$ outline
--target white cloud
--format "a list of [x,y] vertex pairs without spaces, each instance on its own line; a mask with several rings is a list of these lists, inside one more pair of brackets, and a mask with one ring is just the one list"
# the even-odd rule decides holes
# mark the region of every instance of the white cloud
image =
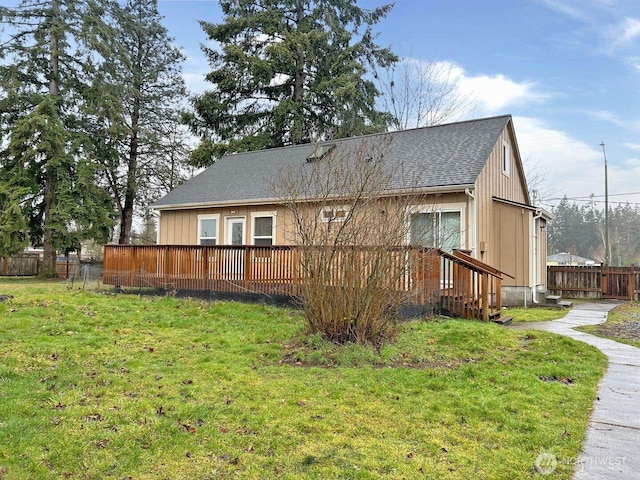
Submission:
[[205,77],[211,70],[205,55],[201,52],[191,51],[182,50],[185,57],[185,61],[183,64],[183,69],[182,76],[190,93],[198,94],[203,92],[212,88],[211,84],[205,80]]
[[474,76],[465,76],[460,79],[460,89],[477,99],[480,107],[490,113],[502,113],[507,107],[541,101],[548,96],[536,91],[536,84],[532,82],[527,82],[519,83],[501,74],[491,76],[487,75]]
[[597,170],[601,161],[601,154],[593,147],[571,137],[566,133],[548,126],[541,120],[529,117],[514,117],[514,121],[520,152],[526,165],[534,165],[538,172],[527,172],[527,177],[531,177],[543,170],[545,178],[541,189],[543,196],[560,197],[564,195],[571,196],[580,196],[592,193],[599,193],[602,188],[595,179]]
[[605,121],[614,124],[618,126],[622,126],[626,124],[614,113],[609,111],[600,110],[602,111],[594,111],[588,110],[583,112],[591,118],[597,120]]
[[[534,165],[537,172],[527,172],[527,178],[532,177],[542,170],[546,175],[541,189],[543,197],[560,198],[565,195],[570,198],[604,194],[604,159],[602,150],[596,142],[592,145],[572,137],[564,131],[553,128],[540,119],[528,117],[513,117],[520,151],[525,165]],[[614,164],[608,162],[609,194],[624,193],[637,191],[637,178],[640,178],[640,161],[634,158],[630,158],[625,161]],[[634,201],[632,197],[613,197],[613,202]],[[640,145],[634,145],[635,149],[640,150]]]
[[182,73],[182,76],[185,82],[187,88],[190,93],[195,94],[199,94],[204,92],[204,91],[212,89],[212,84],[206,81],[205,78],[206,72],[201,72]]
[[574,2],[563,0],[540,0],[542,4],[553,10],[568,16],[575,19],[584,20],[586,16],[584,1],[582,7]]
[[624,146],[632,150],[639,151],[640,151],[640,144],[625,143]]
[[640,20],[636,18],[627,17],[622,22],[611,29],[611,35],[615,47],[622,47],[633,43],[636,39],[640,38]]
[[282,73],[276,73],[274,77],[271,80],[269,84],[270,87],[280,86],[286,83],[291,77],[290,75]]
[[[446,84],[456,83],[461,97],[470,99],[477,104],[479,110],[485,114],[503,113],[508,107],[519,106],[547,99],[548,95],[538,91],[536,82],[517,82],[502,74],[472,76],[465,69],[453,62],[445,61],[437,61],[429,67],[428,62],[422,69],[429,69],[431,73],[429,80],[439,81]],[[407,59],[420,64],[424,61]]]

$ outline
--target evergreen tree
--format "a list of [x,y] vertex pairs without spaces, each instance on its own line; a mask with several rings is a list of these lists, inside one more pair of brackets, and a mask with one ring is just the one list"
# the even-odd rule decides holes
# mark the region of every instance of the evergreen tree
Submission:
[[120,216],[120,228],[119,243],[130,243],[133,217],[136,208],[144,209],[148,204],[167,190],[158,186],[153,179],[160,175],[172,189],[182,180],[181,169],[187,160],[186,135],[180,135],[181,120],[179,107],[186,98],[186,89],[180,73],[183,55],[172,43],[157,8],[157,0],[129,0],[123,5],[114,4],[108,31],[96,33],[94,47],[109,59],[96,72],[92,92],[91,110],[95,116],[91,126],[95,138],[102,139],[97,157]]
[[221,24],[200,22],[208,36],[220,48],[203,48],[213,69],[206,78],[215,88],[194,99],[194,113],[185,117],[192,131],[203,139],[192,155],[192,162],[199,166],[207,165],[226,152],[253,150],[381,131],[392,121],[390,114],[378,110],[374,104],[379,90],[367,76],[377,66],[386,67],[397,59],[391,51],[376,44],[373,26],[386,16],[392,6],[386,5],[369,10],[359,7],[356,0],[219,0],[225,17]]
[[55,275],[56,250],[79,249],[82,240],[96,234],[105,240],[110,230],[112,208],[104,193],[95,186],[95,168],[89,157],[92,147],[82,128],[81,112],[84,73],[83,62],[88,56],[82,48],[84,40],[80,27],[84,21],[96,19],[88,3],[77,0],[23,0],[17,8],[0,7],[0,16],[10,32],[10,39],[1,44],[0,55],[4,60],[0,67],[0,85],[5,96],[0,102],[0,115],[5,141],[0,152],[0,181],[24,195],[12,202],[13,209],[19,204],[28,220],[29,234],[32,244],[44,247],[43,274]]
[[27,224],[20,202],[20,198],[25,192],[12,188],[9,183],[0,183],[0,255],[13,255],[23,250],[29,244]]
[[[553,212],[556,218],[549,226],[549,249],[550,253],[565,252],[576,255],[592,258],[601,262],[605,262],[604,243],[605,234],[604,217],[604,211],[598,209],[593,205],[579,207],[576,203],[570,203],[565,196]],[[610,227],[609,233],[612,256],[612,265],[630,265],[636,263],[640,260],[640,238],[637,234],[640,230],[640,207],[627,204],[618,204],[615,208],[610,205],[609,210]]]
[[620,204],[610,210],[610,233],[612,257],[612,263],[615,265],[630,265],[636,263],[640,258],[640,210],[637,206],[633,207],[627,203],[625,204]]

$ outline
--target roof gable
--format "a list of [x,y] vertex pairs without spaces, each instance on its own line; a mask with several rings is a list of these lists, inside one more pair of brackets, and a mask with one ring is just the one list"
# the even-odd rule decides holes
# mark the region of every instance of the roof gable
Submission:
[[[474,185],[501,134],[511,119],[510,115],[495,117],[421,128],[322,142],[336,147],[330,149],[338,154],[356,150],[363,143],[388,142],[384,159],[390,165],[402,163],[402,178],[398,174],[394,180],[395,188],[411,186],[425,189]],[[283,169],[302,168],[310,163],[306,160],[318,153],[318,144],[305,144],[286,147],[227,155],[153,204],[157,209],[239,203],[260,203],[274,200],[270,181]]]

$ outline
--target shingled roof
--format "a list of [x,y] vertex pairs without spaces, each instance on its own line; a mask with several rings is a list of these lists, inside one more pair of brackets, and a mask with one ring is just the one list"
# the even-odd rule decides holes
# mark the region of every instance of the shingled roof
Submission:
[[[511,119],[510,115],[494,117],[421,128],[337,140],[325,143],[335,144],[335,152],[352,150],[364,141],[369,143],[384,139],[389,142],[384,158],[390,165],[402,162],[404,175],[410,173],[414,187],[427,189],[440,187],[469,186],[476,182],[503,130]],[[270,179],[283,169],[302,168],[317,150],[318,144],[300,145],[227,155],[153,204],[156,209],[237,204],[274,202]],[[402,183],[404,179],[398,178],[395,183]]]

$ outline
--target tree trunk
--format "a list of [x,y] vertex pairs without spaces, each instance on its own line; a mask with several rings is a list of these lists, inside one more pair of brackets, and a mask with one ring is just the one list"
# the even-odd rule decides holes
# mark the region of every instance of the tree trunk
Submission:
[[[304,95],[304,51],[302,47],[298,45],[296,55],[293,99],[295,103],[294,122],[291,133],[292,137],[292,143],[297,144],[303,143],[305,139],[304,128],[304,113],[303,109]],[[304,18],[304,0],[297,0],[296,25],[299,35]]]
[[137,165],[138,161],[140,117],[141,108],[142,84],[141,74],[142,70],[142,55],[143,47],[139,41],[134,69],[133,92],[135,96],[132,107],[131,118],[131,137],[129,145],[129,153],[127,179],[124,203],[121,213],[121,224],[119,240],[119,244],[127,244],[131,243],[131,238],[132,224],[137,186]]
[[[56,266],[56,253],[53,241],[53,233],[50,226],[51,222],[51,211],[55,198],[55,175],[52,169],[51,162],[52,158],[47,158],[45,166],[44,202],[43,213],[43,268],[41,272],[41,276],[53,277],[57,277]],[[55,98],[59,97],[59,58],[58,27],[60,4],[59,0],[52,1],[52,20],[50,28],[49,95]]]
[[129,150],[129,155],[127,180],[124,203],[121,213],[121,224],[119,240],[118,244],[127,244],[131,243],[131,236],[133,215],[137,184],[136,174],[137,176],[138,138],[137,126],[139,119],[139,102],[136,100],[132,117],[132,125],[136,125],[133,129]]

